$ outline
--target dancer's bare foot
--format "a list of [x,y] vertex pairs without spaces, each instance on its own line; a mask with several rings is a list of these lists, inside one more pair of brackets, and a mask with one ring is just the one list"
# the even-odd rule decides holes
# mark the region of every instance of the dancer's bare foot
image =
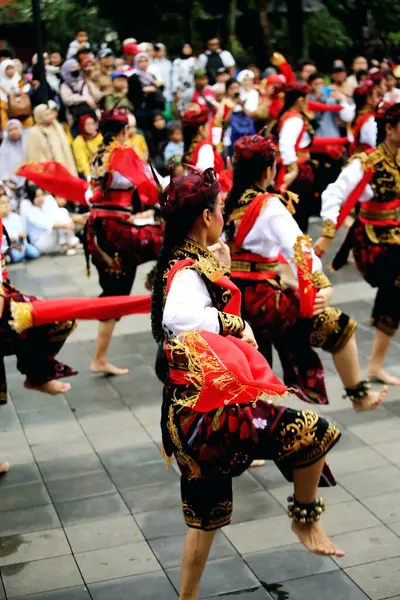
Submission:
[[369,411],[374,410],[380,406],[385,399],[388,389],[386,385],[378,392],[370,392],[362,398],[353,401],[353,407],[356,412],[365,412]]
[[394,386],[400,385],[400,378],[392,376],[388,372],[381,368],[377,369],[368,369],[367,376],[368,380],[372,383],[381,383]]
[[62,394],[67,392],[71,389],[71,385],[58,380],[52,380],[48,382],[41,385],[35,385],[25,379],[24,386],[26,389],[31,390],[39,391],[43,393],[51,395],[55,395]]
[[256,468],[264,466],[266,461],[264,460],[253,460],[253,461],[250,466],[250,468]]
[[91,365],[91,372],[93,373],[117,376],[125,375],[129,373],[129,369],[122,369],[115,366],[108,362],[103,362],[94,360]]
[[337,548],[333,542],[327,537],[319,522],[302,524],[293,520],[292,525],[292,530],[309,552],[320,555],[341,557],[345,556],[345,552]]
[[4,474],[9,472],[10,470],[10,465],[7,461],[7,463],[0,463],[0,474]]

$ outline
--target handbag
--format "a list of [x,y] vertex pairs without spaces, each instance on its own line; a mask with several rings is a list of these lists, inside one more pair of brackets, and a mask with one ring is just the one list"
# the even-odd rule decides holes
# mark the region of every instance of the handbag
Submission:
[[9,119],[16,118],[21,119],[29,117],[32,115],[32,106],[30,98],[28,94],[24,92],[20,91],[15,95],[11,94],[7,94],[8,107],[7,110]]

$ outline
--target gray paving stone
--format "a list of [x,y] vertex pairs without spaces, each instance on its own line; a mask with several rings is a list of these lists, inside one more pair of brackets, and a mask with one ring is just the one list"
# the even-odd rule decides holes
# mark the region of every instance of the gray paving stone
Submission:
[[400,557],[398,557],[345,569],[348,575],[365,593],[372,600],[379,600],[389,598],[397,594],[400,588]]
[[267,462],[265,466],[257,468],[251,470],[251,474],[265,489],[269,490],[278,488],[287,485],[287,482],[277,467],[273,464]]
[[59,557],[4,567],[1,570],[7,596],[11,598],[18,596],[83,585],[83,581],[75,562],[72,556]]
[[36,482],[40,482],[42,480],[40,472],[35,464],[12,464],[11,470],[5,475],[0,478],[0,490],[6,487],[20,484],[24,484]]
[[132,467],[128,465],[120,467],[112,467],[109,471],[112,478],[116,486],[121,490],[125,490],[129,488],[141,487],[147,485],[162,484],[167,485],[178,481],[179,476],[174,469],[166,469],[164,461],[160,461]]
[[341,570],[285,582],[281,584],[276,584],[266,585],[266,589],[270,592],[271,596],[275,600],[291,599],[296,600],[309,600],[313,599],[324,600],[368,600],[368,598]]
[[78,586],[80,587],[69,588],[62,590],[55,590],[48,592],[43,592],[41,593],[15,598],[15,600],[90,600],[89,592],[85,586]]
[[43,483],[39,481],[20,485],[8,486],[4,487],[1,492],[0,512],[3,512],[51,504],[51,500]]
[[155,600],[158,598],[164,600],[177,600],[178,596],[176,592],[165,574],[161,572],[155,572],[145,575],[141,575],[134,577],[129,577],[108,582],[93,584],[88,587],[93,600]]
[[374,445],[374,449],[383,456],[389,461],[397,465],[400,465],[400,442],[395,441],[388,442]]
[[211,596],[210,599],[227,600],[271,600],[271,596],[262,588],[257,588],[257,589],[231,594],[225,595]]
[[187,527],[184,522],[182,508],[177,508],[167,509],[137,514],[135,515],[135,519],[139,526],[143,534],[147,540],[171,536],[175,534],[186,533]]
[[109,472],[120,469],[124,467],[129,468],[151,462],[160,462],[160,449],[153,443],[133,448],[132,447],[122,448],[100,452],[99,453],[101,460]]
[[181,506],[180,484],[179,480],[174,483],[161,483],[154,485],[121,490],[121,494],[130,511],[135,515],[142,512],[155,511],[168,508],[175,508]]
[[17,414],[11,402],[5,405],[0,407],[0,430],[1,432],[5,431],[9,431],[15,429],[19,429],[21,425],[20,424]]
[[384,467],[389,465],[389,461],[380,454],[370,447],[366,446],[343,451],[332,452],[329,456],[329,465],[336,477],[340,477],[340,482],[342,482],[342,476],[351,473],[359,473],[363,471]]
[[357,498],[362,499],[398,490],[400,490],[400,469],[395,466],[389,466],[376,469],[367,470],[360,472],[342,476],[340,479],[341,485]]
[[23,427],[26,428],[35,426],[52,425],[57,425],[61,423],[67,423],[76,422],[75,418],[68,405],[63,405],[50,408],[45,408],[32,410],[22,411],[19,412],[19,418]]
[[[345,428],[343,426],[339,425],[342,434],[339,442],[333,449],[329,456],[330,461],[332,455],[338,452],[351,451],[349,450],[360,449],[366,444],[355,435]],[[332,420],[330,412],[327,416],[330,420]]]
[[400,556],[400,538],[393,533],[389,528],[382,525],[382,526],[371,528],[361,531],[353,532],[332,537],[332,539],[339,548],[343,549],[346,553],[345,557],[339,559],[333,558],[342,569],[349,567]]
[[76,457],[93,453],[93,449],[86,437],[77,441],[62,441],[47,443],[39,443],[32,446],[32,450],[37,462],[63,459],[71,457]]
[[6,598],[5,593],[5,592],[2,581],[0,579],[0,600],[4,600]]
[[388,524],[388,527],[393,531],[400,537],[400,522],[398,522],[394,523]]
[[385,494],[377,495],[373,497],[364,499],[363,504],[382,521],[385,523],[394,523],[400,520],[400,491],[398,491]]
[[398,440],[398,433],[400,426],[400,417],[394,416],[390,413],[388,413],[389,417],[386,419],[379,420],[375,422],[368,422],[350,427],[350,429],[353,433],[367,444],[372,445],[387,442],[393,440]]
[[72,548],[73,552],[83,552],[138,542],[145,540],[132,516],[127,516],[81,524],[70,526],[65,528],[65,532]]
[[75,557],[84,579],[87,584],[157,571],[162,570],[147,542],[142,542],[109,548],[105,548],[88,552],[75,554]]
[[244,494],[245,495],[251,494],[254,492],[258,492],[263,490],[264,488],[254,476],[254,472],[258,471],[260,468],[253,468],[255,469],[250,469],[238,477],[233,478],[233,494],[235,499],[240,495]]
[[49,505],[46,506],[36,507],[20,510],[14,510],[7,512],[0,513],[0,537],[27,533],[52,529],[60,527],[60,522],[53,506]]
[[[184,544],[185,534],[182,534],[158,539],[150,540],[149,543],[158,560],[164,569],[181,566],[182,556]],[[216,533],[208,559],[210,561],[221,558],[224,558],[238,555],[236,551],[221,530]]]
[[59,556],[67,555],[71,553],[64,531],[60,528],[47,531],[18,535],[0,538],[0,567],[37,560]]
[[240,495],[234,496],[233,507],[233,515],[232,524],[268,517],[272,517],[284,514],[286,514],[286,512],[280,504],[273,498],[271,494],[264,490],[246,495]]
[[287,545],[291,544],[295,544],[298,540],[291,530],[288,517],[285,515],[232,525],[224,529],[224,533],[240,554],[250,553]]
[[60,502],[79,499],[80,498],[86,498],[103,494],[116,492],[116,489],[108,475],[103,471],[98,473],[89,473],[66,479],[48,482],[47,485],[50,496],[54,502]]
[[26,427],[24,431],[28,441],[31,446],[38,444],[54,443],[58,443],[58,441],[70,442],[83,441],[85,438],[84,433],[77,422],[73,420],[58,424],[46,424],[48,425]]
[[[204,598],[221,594],[232,594],[236,592],[254,589],[260,587],[260,583],[242,559],[238,557],[233,557],[208,562],[200,583],[199,592],[199,598]],[[166,571],[176,590],[179,590],[180,568],[173,568]]]
[[390,411],[382,406],[373,411],[365,413],[356,413],[350,406],[348,409],[332,411],[329,412],[329,418],[338,423],[346,427],[350,427],[358,425],[364,425],[370,423],[376,423],[391,417]]
[[93,451],[89,454],[84,454],[77,456],[73,456],[51,460],[38,461],[38,464],[43,477],[46,482],[55,481],[92,473],[101,473],[105,471],[97,455]]
[[309,576],[336,570],[339,567],[328,557],[316,556],[307,552],[303,546],[299,544],[295,545],[244,555],[244,559],[260,581],[264,581],[270,583],[277,583]]
[[107,494],[100,496],[96,496],[91,498],[59,503],[54,504],[64,526],[80,523],[121,516],[129,514],[128,510],[119,494]]

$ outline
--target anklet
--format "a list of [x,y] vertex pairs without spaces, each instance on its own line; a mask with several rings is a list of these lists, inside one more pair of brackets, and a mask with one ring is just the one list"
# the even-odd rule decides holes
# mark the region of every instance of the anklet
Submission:
[[371,388],[370,384],[366,380],[362,380],[357,386],[350,388],[345,388],[345,394],[342,398],[349,398],[352,402],[356,402],[360,400],[366,396]]
[[322,513],[325,512],[326,508],[323,498],[319,497],[312,504],[302,504],[298,502],[294,495],[288,497],[288,516],[294,521],[302,524],[311,523],[319,521]]

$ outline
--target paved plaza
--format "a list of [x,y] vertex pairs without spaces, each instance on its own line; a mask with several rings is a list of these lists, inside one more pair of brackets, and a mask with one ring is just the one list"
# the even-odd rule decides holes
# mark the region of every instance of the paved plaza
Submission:
[[[119,321],[110,356],[118,366],[131,368],[128,376],[114,379],[91,375],[89,369],[98,323],[82,321],[60,354],[61,359],[79,370],[79,375],[71,379],[72,389],[66,396],[52,397],[25,391],[13,357],[6,361],[11,399],[7,406],[0,408],[0,459],[12,463],[12,471],[0,479],[0,599],[39,600],[176,600],[185,527],[180,507],[179,476],[174,468],[167,471],[160,453],[160,418],[161,388],[153,369],[155,349],[148,316],[131,316]],[[249,471],[235,481],[234,524],[218,532],[201,586],[201,597],[228,600],[400,600],[400,390],[391,390],[386,405],[372,413],[357,416],[342,395],[341,385],[334,373],[330,356],[324,355],[331,405],[318,409],[339,424],[344,435],[328,459],[340,485],[323,493],[328,505],[322,524],[334,541],[348,553],[342,560],[309,555],[296,541],[285,513],[286,499],[291,489],[273,464]],[[45,297],[93,296],[99,293],[95,271],[90,280],[85,277],[83,256],[42,258],[27,266],[11,267],[9,276],[19,289]],[[368,323],[374,293],[360,278],[351,265],[331,278],[335,283],[335,302],[360,321],[357,336],[363,369],[374,337]],[[400,335],[393,345],[387,364],[394,374],[400,375]],[[148,265],[141,267],[134,291],[141,292]],[[306,406],[293,398],[291,406]]]

